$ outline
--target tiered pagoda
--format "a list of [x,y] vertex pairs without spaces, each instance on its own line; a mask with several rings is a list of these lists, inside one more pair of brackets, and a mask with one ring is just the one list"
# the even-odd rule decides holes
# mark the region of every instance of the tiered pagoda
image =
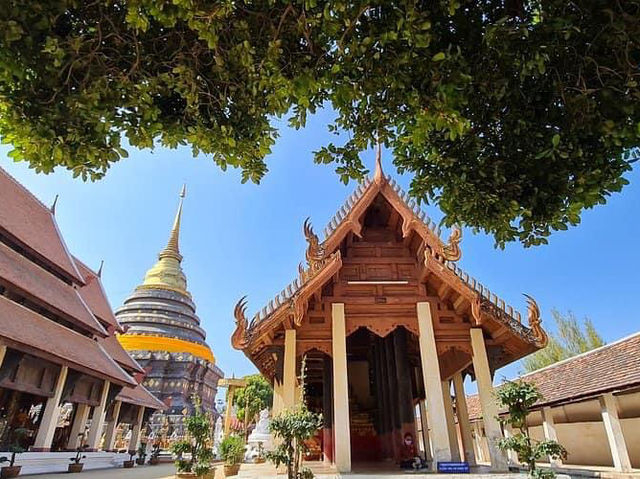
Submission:
[[375,174],[363,182],[329,223],[322,242],[306,220],[303,230],[307,241],[306,264],[300,264],[298,277],[251,319],[246,316],[247,302],[243,297],[235,308],[236,327],[231,344],[242,351],[274,385],[274,413],[295,405],[302,397],[298,382],[301,364],[307,364],[305,398],[310,408],[324,414],[325,426],[317,442],[325,460],[334,463],[338,471],[348,471],[360,461],[403,461],[411,451],[412,444],[420,444],[426,456],[436,462],[465,460],[475,465],[472,434],[466,407],[462,380],[470,375],[477,383],[493,470],[506,470],[506,458],[496,445],[502,434],[491,384],[495,370],[543,347],[548,339],[540,325],[539,310],[534,300],[528,297],[528,324],[523,324],[520,314],[456,265],[461,256],[461,231],[455,228],[446,242],[440,238],[438,228],[391,178],[383,174],[378,151]]
[[[130,448],[137,449],[147,413],[165,407],[136,380],[144,371],[123,349],[115,338],[115,333],[122,330],[112,311],[101,283],[100,271],[95,272],[69,253],[55,218],[55,207],[48,208],[0,167],[0,451],[6,451],[16,442],[33,452],[52,452],[74,450],[83,442],[90,450],[112,450],[116,429],[126,427],[131,431]],[[43,466],[34,455],[23,455],[20,460],[23,473],[43,472]],[[68,463],[68,452],[60,453],[63,466]],[[50,454],[48,459],[53,462],[58,455]],[[25,432],[18,437],[15,432],[19,429]]]
[[178,209],[167,245],[160,253],[156,264],[148,270],[143,281],[125,301],[123,306],[116,311],[116,316],[127,332],[118,336],[120,343],[138,362],[147,373],[143,383],[149,390],[167,405],[168,409],[151,417],[151,427],[155,434],[181,436],[183,432],[183,421],[186,414],[190,414],[194,407],[192,399],[194,395],[199,396],[203,410],[216,416],[215,399],[219,380],[224,374],[216,365],[213,353],[206,342],[206,334],[201,326],[191,294],[187,290],[187,280],[181,266],[182,258],[179,249],[179,234],[185,190],[183,186]]

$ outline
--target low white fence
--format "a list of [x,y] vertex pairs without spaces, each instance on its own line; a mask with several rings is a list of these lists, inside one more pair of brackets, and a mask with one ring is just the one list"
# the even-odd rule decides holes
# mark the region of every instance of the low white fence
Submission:
[[[66,472],[70,463],[70,458],[76,456],[74,451],[66,452],[26,452],[17,455],[15,465],[22,466],[21,475],[28,474],[53,473],[58,472]],[[122,466],[122,462],[129,459],[129,455],[125,453],[105,452],[82,452],[87,457],[81,461],[85,464],[83,470],[111,468]],[[0,457],[5,456],[10,459],[11,453],[0,451]]]

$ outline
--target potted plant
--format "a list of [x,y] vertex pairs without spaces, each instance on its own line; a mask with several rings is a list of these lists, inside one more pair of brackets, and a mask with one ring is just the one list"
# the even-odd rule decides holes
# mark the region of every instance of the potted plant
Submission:
[[223,439],[220,445],[220,453],[221,457],[224,462],[224,472],[226,477],[237,475],[244,456],[244,441],[240,436],[230,435]]
[[258,442],[258,454],[254,461],[256,464],[260,464],[265,463],[266,459],[264,455],[264,449],[263,442],[259,441],[261,442]]
[[138,449],[137,454],[136,463],[139,465],[144,465],[147,454],[146,453],[146,445],[141,443]]
[[82,455],[82,452],[86,449],[87,445],[80,445],[76,450],[76,456],[69,458],[72,463],[68,465],[68,473],[77,473],[82,471],[84,465],[81,461],[86,458],[86,455]]
[[157,443],[153,445],[152,451],[150,455],[149,462],[150,465],[157,465],[159,462],[160,449],[160,445]]
[[129,456],[129,460],[124,461],[123,463],[123,467],[126,468],[133,468],[134,466],[134,462],[133,458],[135,457],[136,453],[136,451],[128,451]]
[[13,478],[19,475],[22,466],[16,466],[15,463],[16,455],[25,452],[25,448],[22,447],[21,440],[28,432],[28,430],[24,428],[16,428],[13,433],[13,441],[8,448],[8,452],[12,452],[10,458],[4,456],[0,458],[0,463],[8,462],[9,466],[2,466],[0,469],[0,477],[3,479]]
[[566,449],[556,441],[550,440],[539,441],[532,438],[529,434],[527,426],[527,417],[535,403],[544,399],[535,384],[522,380],[508,381],[496,390],[498,404],[508,410],[509,414],[502,422],[511,425],[513,429],[520,431],[507,438],[501,439],[497,446],[504,451],[513,450],[517,455],[519,461],[527,467],[529,479],[552,479],[557,476],[553,470],[538,468],[536,462],[546,457],[557,459],[561,458],[566,459],[567,453]]
[[[213,454],[210,435],[212,428],[211,418],[201,411],[199,398],[195,395],[193,400],[195,408],[193,414],[185,419],[185,423],[187,435],[185,439],[173,443],[171,447],[171,452],[177,456],[175,463],[177,471],[175,477],[185,479],[206,478],[211,477],[215,469],[210,466],[213,459]],[[189,459],[184,458],[184,454],[189,454]]]

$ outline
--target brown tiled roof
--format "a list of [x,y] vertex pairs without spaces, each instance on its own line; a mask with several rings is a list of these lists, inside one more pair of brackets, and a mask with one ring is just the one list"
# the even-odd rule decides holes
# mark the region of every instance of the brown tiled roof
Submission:
[[85,281],[85,285],[79,288],[80,295],[96,317],[106,326],[111,326],[121,333],[123,331],[114,315],[106,295],[100,277],[92,270],[75,257],[73,258],[81,273]]
[[0,231],[14,241],[36,254],[40,260],[49,264],[52,268],[77,282],[82,283],[82,277],[75,265],[58,230],[55,218],[51,211],[32,194],[0,167],[0,227]]
[[133,404],[146,407],[146,408],[163,410],[167,409],[166,405],[149,392],[143,385],[138,384],[134,387],[124,387],[120,393],[115,398],[126,403]]
[[100,344],[115,361],[126,370],[132,371],[140,373],[144,373],[144,369],[125,351],[115,336],[110,336],[106,338],[100,338],[98,341]]
[[[535,383],[545,399],[538,402],[536,406],[552,405],[577,401],[608,392],[627,389],[640,386],[640,332],[599,348],[562,361],[534,372],[522,376],[523,380]],[[467,397],[469,416],[473,419],[481,416],[479,400],[477,395]]]
[[106,336],[106,332],[91,312],[76,289],[40,267],[4,244],[0,242],[0,282],[20,290],[20,294],[85,329],[99,335]]
[[122,385],[135,385],[136,381],[119,366],[95,340],[91,339],[39,315],[35,312],[0,295],[0,337],[8,347],[17,349],[51,361],[60,364],[65,364],[72,368],[92,376],[109,380]]

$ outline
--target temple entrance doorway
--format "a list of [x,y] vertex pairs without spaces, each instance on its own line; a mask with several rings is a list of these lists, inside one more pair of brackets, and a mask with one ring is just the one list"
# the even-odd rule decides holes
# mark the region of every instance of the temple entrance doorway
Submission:
[[417,453],[418,441],[414,410],[423,390],[417,337],[402,327],[398,327],[383,338],[365,328],[360,328],[347,337],[347,359],[349,398],[351,446],[352,463],[361,463],[382,462],[399,463]]

